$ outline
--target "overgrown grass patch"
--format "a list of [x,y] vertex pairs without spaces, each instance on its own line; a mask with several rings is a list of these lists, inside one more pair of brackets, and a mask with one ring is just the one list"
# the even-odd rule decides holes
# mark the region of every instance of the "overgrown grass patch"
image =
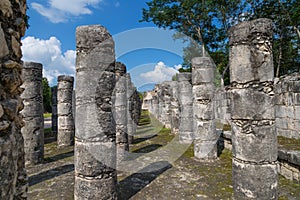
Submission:
[[52,117],[52,113],[45,113],[43,114],[44,118],[48,118]]
[[279,147],[280,147],[287,150],[293,150],[300,151],[300,139],[294,139],[288,138],[281,136],[276,137],[278,138],[278,143]]

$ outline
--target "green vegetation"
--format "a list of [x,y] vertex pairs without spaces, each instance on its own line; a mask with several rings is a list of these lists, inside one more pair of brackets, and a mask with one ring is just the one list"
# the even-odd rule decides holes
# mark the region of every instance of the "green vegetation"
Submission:
[[52,115],[52,113],[45,113],[43,114],[44,118],[50,118]]
[[300,1],[296,0],[269,0],[265,1],[261,0],[248,0],[244,1],[236,0],[229,1],[219,0],[207,0],[203,1],[195,0],[187,0],[183,1],[177,0],[152,0],[147,3],[147,8],[143,8],[143,15],[141,21],[152,22],[160,28],[166,28],[178,31],[174,36],[175,39],[181,39],[189,45],[183,49],[184,55],[183,69],[178,71],[189,71],[191,66],[191,58],[208,54],[212,57],[223,79],[225,84],[229,84],[228,61],[229,56],[228,35],[228,30],[233,26],[239,22],[261,18],[270,18],[274,23],[273,47],[275,74],[277,77],[284,74],[299,71],[300,67],[299,51],[300,49]]
[[294,139],[288,138],[281,136],[276,137],[278,138],[278,143],[279,147],[280,147],[287,150],[296,150],[300,151],[300,139]]
[[47,78],[43,77],[42,81],[43,89],[43,100],[44,112],[46,112],[51,113],[52,111],[52,106],[50,105],[52,105],[51,101],[52,103],[51,94],[51,89],[48,82]]

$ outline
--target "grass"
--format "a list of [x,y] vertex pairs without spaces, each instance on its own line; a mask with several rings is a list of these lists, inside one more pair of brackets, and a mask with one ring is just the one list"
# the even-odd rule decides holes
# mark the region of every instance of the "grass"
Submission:
[[43,114],[44,118],[50,118],[52,115],[52,113],[45,113]]
[[300,139],[293,139],[280,136],[276,137],[278,138],[278,143],[279,147],[281,147],[286,150],[293,150],[300,151]]

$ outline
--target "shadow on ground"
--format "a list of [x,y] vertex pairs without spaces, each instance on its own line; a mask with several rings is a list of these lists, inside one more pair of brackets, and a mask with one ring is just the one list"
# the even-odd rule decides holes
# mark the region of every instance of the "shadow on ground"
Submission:
[[133,196],[149,184],[161,174],[172,167],[171,163],[160,161],[162,162],[157,162],[152,164],[133,174],[120,181],[118,185],[118,199],[122,200],[126,200],[132,197]]

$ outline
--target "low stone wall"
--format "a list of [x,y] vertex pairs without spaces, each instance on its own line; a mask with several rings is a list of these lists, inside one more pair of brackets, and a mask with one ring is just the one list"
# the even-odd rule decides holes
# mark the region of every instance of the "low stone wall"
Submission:
[[275,96],[276,96],[275,100],[276,108],[275,106],[276,112],[276,124],[277,132],[278,136],[283,136],[289,138],[300,138],[300,73],[295,73],[288,76],[284,76],[277,79],[277,83],[275,85]]
[[[287,150],[279,148],[278,151],[278,163],[277,165],[278,169],[278,173],[290,180],[300,181],[300,151]],[[223,131],[219,130],[221,136],[220,139],[219,143],[222,150],[222,146],[223,147],[227,149],[232,150],[232,144],[231,140],[232,134],[231,136],[231,131]]]

